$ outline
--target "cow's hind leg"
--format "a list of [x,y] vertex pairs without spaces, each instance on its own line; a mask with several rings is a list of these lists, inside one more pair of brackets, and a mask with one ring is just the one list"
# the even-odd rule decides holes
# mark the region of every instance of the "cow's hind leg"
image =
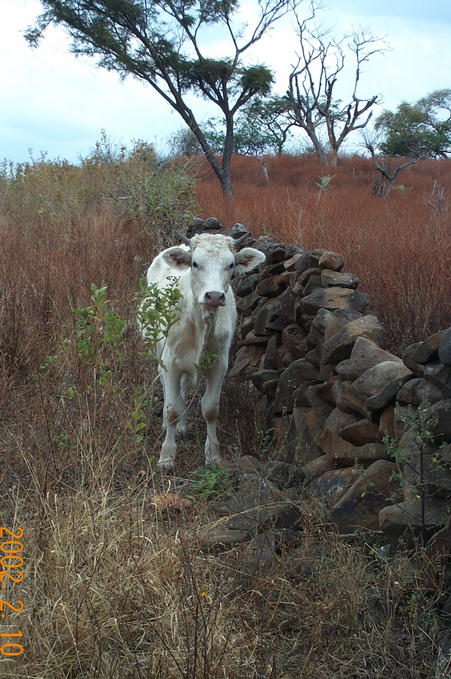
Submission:
[[160,468],[168,470],[172,469],[174,465],[176,454],[176,430],[178,421],[182,416],[185,408],[181,393],[181,373],[173,369],[169,369],[164,378],[164,392],[165,396],[164,405],[164,422],[166,429],[166,435],[162,447],[160,457],[158,464]]
[[228,365],[218,359],[214,366],[207,371],[206,376],[206,389],[201,402],[202,414],[205,420],[207,427],[207,436],[205,444],[205,457],[206,463],[217,462],[221,459],[218,439],[217,436],[217,424],[219,412],[219,404],[222,385]]

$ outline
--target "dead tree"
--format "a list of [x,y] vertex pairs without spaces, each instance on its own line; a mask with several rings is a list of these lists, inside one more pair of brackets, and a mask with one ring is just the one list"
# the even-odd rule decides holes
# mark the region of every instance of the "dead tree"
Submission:
[[392,158],[388,159],[383,159],[383,157],[378,157],[375,151],[374,143],[365,137],[365,146],[371,154],[376,168],[380,174],[374,183],[372,189],[372,194],[386,198],[389,194],[396,178],[400,171],[413,164],[417,163],[424,156],[417,155],[404,159],[398,159],[400,162],[394,167],[390,167],[390,163],[394,160]]
[[[381,100],[377,94],[369,98],[361,98],[357,94],[363,64],[369,60],[372,55],[382,52],[385,47],[380,45],[380,40],[362,30],[338,41],[327,39],[327,33],[323,33],[315,28],[310,29],[311,23],[315,17],[315,10],[312,4],[310,16],[302,21],[296,16],[300,48],[298,60],[289,77],[289,87],[286,95],[291,105],[291,114],[294,125],[303,129],[307,134],[322,162],[328,163],[327,148],[321,138],[321,132],[325,127],[332,164],[336,164],[339,150],[344,141],[353,131],[364,128],[372,116],[371,107]],[[340,76],[345,68],[345,61],[351,52],[355,60],[353,89],[349,100],[345,103],[339,100],[335,92]]]

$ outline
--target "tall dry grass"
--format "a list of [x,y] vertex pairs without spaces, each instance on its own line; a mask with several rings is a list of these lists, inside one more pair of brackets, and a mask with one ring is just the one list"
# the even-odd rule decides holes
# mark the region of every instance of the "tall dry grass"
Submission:
[[[196,499],[192,507],[178,513],[154,509],[152,493],[168,489],[189,492],[190,471],[202,463],[204,428],[194,403],[189,426],[192,438],[180,445],[179,476],[165,481],[154,469],[161,442],[161,420],[153,415],[145,434],[141,428],[148,399],[153,407],[160,396],[152,366],[138,335],[134,317],[139,279],[156,250],[175,240],[175,229],[185,227],[193,208],[190,180],[183,168],[162,166],[146,147],[131,155],[102,145],[78,167],[41,160],[16,168],[4,166],[0,182],[0,321],[1,364],[0,407],[0,526],[23,528],[23,562],[21,583],[4,579],[3,599],[13,605],[22,600],[24,611],[8,612],[1,631],[22,631],[23,655],[0,659],[0,673],[9,679],[258,679],[324,679],[332,677],[433,679],[440,655],[436,611],[443,586],[443,563],[405,552],[389,558],[376,549],[375,536],[355,536],[352,542],[340,539],[326,521],[324,508],[309,498],[294,504],[299,515],[298,540],[280,539],[275,548],[273,572],[253,578],[243,569],[243,549],[237,546],[217,555],[202,550],[202,535],[218,521],[209,503]],[[230,383],[223,390],[220,436],[226,458],[249,454],[265,457],[265,413],[241,385]],[[107,287],[107,310],[127,323],[124,337],[114,337],[87,362],[80,358],[80,309],[93,309],[91,284]],[[214,202],[211,211],[229,224],[238,218],[259,234],[250,214],[225,215]],[[318,200],[312,187],[312,208],[333,210],[332,193]],[[96,320],[93,342],[103,328]]]
[[[449,264],[450,258],[450,208],[451,164],[450,160],[424,161],[401,172],[397,183],[387,199],[374,196],[371,190],[377,175],[371,160],[360,157],[341,158],[337,167],[322,166],[314,156],[267,158],[269,182],[265,178],[259,159],[236,156],[233,160],[234,201],[228,201],[222,194],[215,179],[204,164],[198,166],[196,189],[202,217],[214,215],[227,226],[242,221],[256,236],[267,233],[278,239],[297,244],[309,249],[324,248],[346,255],[346,269],[360,277],[360,289],[370,295],[371,307],[386,327],[389,349],[399,352],[409,344],[423,339],[437,330],[451,325]],[[435,179],[446,187],[440,213],[428,204]],[[322,176],[331,178],[327,189],[320,192],[321,181]]]

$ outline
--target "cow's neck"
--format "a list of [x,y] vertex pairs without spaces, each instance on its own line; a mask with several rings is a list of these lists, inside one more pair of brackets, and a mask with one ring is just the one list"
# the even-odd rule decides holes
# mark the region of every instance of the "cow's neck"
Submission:
[[205,357],[211,337],[214,335],[218,311],[207,311],[198,305],[197,312],[198,316],[196,325],[199,335],[199,357],[196,365],[201,368],[204,364]]

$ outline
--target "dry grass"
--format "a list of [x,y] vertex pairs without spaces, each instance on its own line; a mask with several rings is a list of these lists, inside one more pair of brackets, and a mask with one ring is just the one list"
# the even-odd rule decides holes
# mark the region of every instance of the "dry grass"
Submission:
[[[179,477],[166,481],[154,472],[161,439],[161,421],[155,416],[144,439],[138,436],[147,398],[159,400],[154,370],[143,350],[133,319],[138,281],[155,250],[174,236],[173,230],[192,206],[173,174],[162,179],[156,201],[140,181],[142,165],[95,162],[80,169],[43,163],[27,169],[23,177],[3,178],[1,187],[0,241],[3,255],[0,273],[0,332],[2,371],[0,386],[0,488],[0,525],[23,528],[23,582],[7,581],[1,597],[12,604],[22,600],[25,610],[15,613],[8,610],[4,630],[23,632],[24,654],[13,659],[0,658],[2,676],[12,679],[245,679],[434,678],[438,655],[436,607],[443,584],[443,563],[430,563],[425,555],[401,554],[386,560],[373,550],[374,536],[362,536],[351,543],[339,538],[325,520],[324,508],[309,498],[298,504],[300,530],[297,542],[277,541],[274,571],[254,579],[244,572],[242,546],[216,555],[201,549],[202,534],[217,521],[208,503],[196,500],[191,510],[157,512],[151,502],[154,490],[186,488],[188,473],[201,463],[204,429],[194,405],[190,427],[193,438],[180,446]],[[264,458],[265,411],[240,384],[227,383],[223,392],[220,435],[227,458],[253,453]],[[113,343],[86,366],[77,354],[77,308],[90,305],[91,283],[108,286],[109,308],[127,320],[125,349]],[[267,202],[268,221],[260,224],[250,213],[225,216],[212,201],[207,211],[230,223],[239,218],[257,233],[266,226],[276,232],[278,207]],[[296,185],[279,190],[291,196],[293,221],[280,219],[280,235],[297,220]],[[123,192],[128,186],[138,202],[97,200],[100,193]],[[333,210],[333,190],[318,202],[311,186],[311,210]],[[112,373],[105,381],[100,380],[102,360]],[[349,239],[351,251],[358,241]],[[320,245],[343,249],[328,242]]]
[[[227,226],[241,221],[256,235],[267,233],[286,242],[291,242],[310,249],[321,248],[331,249],[346,256],[346,269],[360,277],[360,290],[369,293],[372,308],[387,328],[389,348],[399,352],[409,344],[423,339],[437,330],[451,324],[449,305],[450,215],[449,188],[451,184],[451,160],[423,161],[399,174],[399,183],[385,200],[371,194],[371,188],[376,176],[372,161],[359,157],[342,158],[337,167],[322,166],[313,156],[268,158],[269,184],[264,178],[261,162],[256,158],[236,157],[232,167],[236,198],[231,203],[222,195],[215,179],[204,165],[197,169],[198,182],[195,188],[203,217],[214,215]],[[445,199],[440,214],[428,205],[434,179],[445,186]],[[321,175],[332,176],[329,189],[320,192]],[[300,209],[303,217],[299,226]]]

